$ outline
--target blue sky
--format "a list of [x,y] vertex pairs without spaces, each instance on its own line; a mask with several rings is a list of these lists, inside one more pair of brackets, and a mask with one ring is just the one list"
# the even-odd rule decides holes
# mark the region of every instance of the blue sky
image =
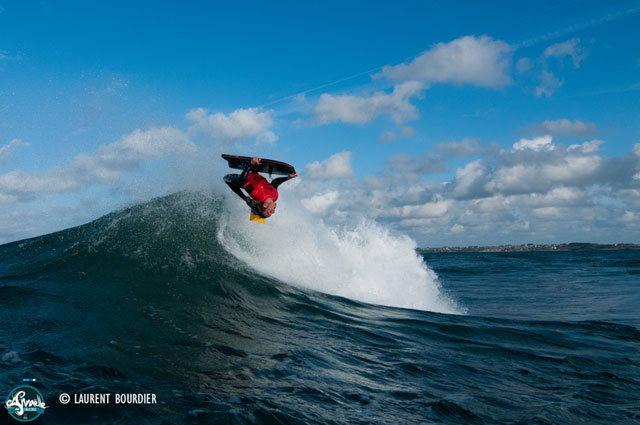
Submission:
[[286,195],[325,221],[343,224],[363,215],[414,238],[422,246],[575,241],[638,242],[640,238],[640,52],[640,1],[492,2],[301,2],[153,2],[0,2],[0,242],[7,242],[80,224],[131,202],[222,176],[220,151],[278,158],[294,164],[302,176]]

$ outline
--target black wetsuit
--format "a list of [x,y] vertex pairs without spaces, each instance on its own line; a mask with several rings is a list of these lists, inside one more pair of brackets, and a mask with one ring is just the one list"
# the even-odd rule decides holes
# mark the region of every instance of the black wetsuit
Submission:
[[[247,183],[247,175],[252,172],[257,172],[253,170],[253,166],[249,163],[245,168],[241,174],[229,174],[224,176],[224,181],[231,189],[235,193],[242,199],[243,199],[252,210],[255,210],[255,204],[259,202],[246,195],[242,192],[243,185]],[[284,182],[288,180],[288,177],[281,177],[272,180],[270,184],[276,188]]]

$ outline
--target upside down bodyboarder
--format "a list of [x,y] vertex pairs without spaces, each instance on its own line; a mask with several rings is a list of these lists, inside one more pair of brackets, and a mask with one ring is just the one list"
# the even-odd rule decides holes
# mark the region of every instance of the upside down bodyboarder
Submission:
[[[297,172],[290,174],[286,177],[282,177],[274,179],[270,182],[255,171],[254,167],[261,165],[261,160],[257,157],[253,157],[250,163],[247,164],[241,174],[229,174],[224,177],[224,181],[231,189],[235,193],[246,202],[251,209],[251,213],[250,220],[265,223],[264,219],[269,217],[275,213],[276,203],[278,196],[277,187],[284,182],[298,176]],[[246,196],[242,191],[243,188],[250,196]]]

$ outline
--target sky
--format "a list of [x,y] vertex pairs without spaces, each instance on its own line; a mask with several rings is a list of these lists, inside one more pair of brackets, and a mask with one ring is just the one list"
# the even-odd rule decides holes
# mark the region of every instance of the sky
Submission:
[[187,188],[220,186],[220,177],[228,171],[218,155],[226,153],[273,158],[294,164],[301,177],[282,187],[281,196],[326,223],[344,227],[360,219],[374,220],[394,231],[411,236],[422,247],[569,242],[640,243],[640,1],[437,2],[429,1],[328,1],[170,2],[0,1],[0,244],[80,225],[129,204]]

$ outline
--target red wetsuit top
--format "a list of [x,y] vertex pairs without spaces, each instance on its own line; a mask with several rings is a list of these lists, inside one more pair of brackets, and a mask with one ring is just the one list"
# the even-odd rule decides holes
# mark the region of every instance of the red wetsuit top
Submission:
[[259,174],[255,173],[249,173],[246,177],[247,182],[242,186],[250,195],[254,199],[261,203],[263,203],[270,198],[275,202],[278,198],[278,192],[276,188],[263,177]]

